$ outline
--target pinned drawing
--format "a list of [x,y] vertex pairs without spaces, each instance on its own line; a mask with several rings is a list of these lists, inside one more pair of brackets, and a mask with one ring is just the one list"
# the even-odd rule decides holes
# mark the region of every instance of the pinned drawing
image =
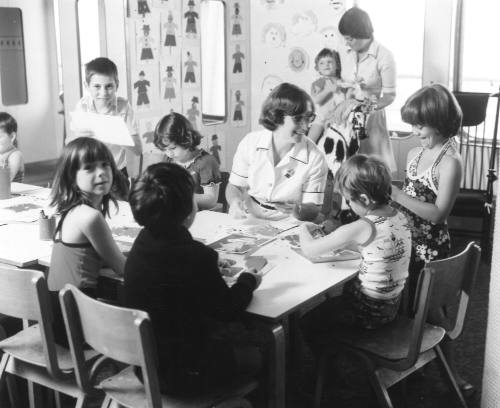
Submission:
[[189,0],[187,4],[189,10],[184,13],[185,23],[185,34],[186,38],[190,39],[194,39],[198,38],[197,21],[199,18],[199,13],[195,10],[196,4],[194,0]]
[[197,80],[198,76],[197,74],[198,64],[194,59],[193,52],[191,51],[186,51],[186,59],[184,62],[184,78],[183,82],[186,84],[190,84],[193,86],[197,86],[198,84]]
[[169,48],[170,54],[172,53],[172,48],[177,46],[176,32],[178,29],[178,25],[174,21],[174,17],[171,9],[168,12],[167,21],[162,24],[163,33],[164,39],[163,45]]
[[151,13],[151,11],[149,7],[148,2],[147,0],[138,0],[137,3],[137,14],[142,16],[144,19],[147,13]]
[[307,10],[307,11],[299,13],[294,14],[292,18],[292,22],[291,33],[297,36],[302,37],[306,37],[308,36],[317,30],[318,23],[318,19],[315,13],[311,10]]
[[282,83],[283,83],[283,79],[276,75],[274,75],[270,74],[270,75],[265,76],[262,82],[261,89],[261,91],[264,97],[268,97],[266,96],[278,85]]
[[173,67],[171,66],[167,66],[166,71],[166,75],[163,79],[164,84],[165,88],[163,96],[163,98],[171,102],[173,98],[174,100],[176,97],[176,93],[175,88],[177,81],[173,74]]
[[199,100],[198,96],[193,96],[191,99],[191,103],[189,108],[186,111],[186,116],[193,126],[193,128],[197,130],[199,128],[198,123],[199,118],[200,116],[200,112],[198,108]]
[[243,33],[241,23],[242,25],[242,19],[243,19],[240,13],[240,6],[239,2],[235,2],[233,5],[234,9],[234,13],[231,17],[232,23],[231,36],[238,38],[236,39],[241,39]]
[[156,42],[154,37],[151,34],[151,26],[148,22],[148,24],[140,24],[139,30],[142,31],[142,35],[137,35],[137,50],[140,50],[139,59],[139,63],[149,62],[154,59],[154,54],[153,50],[155,47]]
[[221,160],[220,155],[222,148],[222,147],[219,143],[219,138],[217,134],[212,134],[211,139],[211,145],[209,148],[210,153],[215,159],[219,165],[221,164]]
[[246,90],[236,89],[232,94],[232,100],[231,107],[232,105],[231,113],[232,111],[231,121],[232,125],[236,127],[242,127],[246,125],[246,104],[247,106]]
[[148,89],[151,85],[150,81],[146,79],[146,74],[142,69],[139,73],[139,78],[133,85],[134,89],[137,89],[137,94],[136,105],[138,108],[141,107],[149,109],[150,105],[150,102],[148,94]]
[[290,52],[288,59],[289,65],[292,71],[296,72],[300,72],[309,67],[309,57],[306,51],[299,47],[294,47]]
[[284,27],[282,24],[274,22],[268,22],[264,27],[262,33],[262,42],[266,45],[273,48],[284,47],[286,42],[286,32]]
[[272,10],[276,8],[284,3],[284,0],[261,0],[261,2],[267,9]]
[[235,50],[233,54],[232,53],[232,58],[234,61],[232,72],[233,74],[233,78],[235,82],[240,82],[244,79],[246,70],[244,61],[246,57],[242,44],[235,44]]

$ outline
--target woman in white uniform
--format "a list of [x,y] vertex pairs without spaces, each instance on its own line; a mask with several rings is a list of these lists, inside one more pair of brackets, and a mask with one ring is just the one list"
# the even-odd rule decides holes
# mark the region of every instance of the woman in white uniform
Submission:
[[341,74],[342,80],[359,84],[355,98],[362,100],[366,98],[377,101],[375,111],[369,115],[365,128],[368,137],[360,142],[360,153],[377,156],[385,162],[392,171],[397,170],[387,128],[386,114],[384,108],[394,101],[396,94],[396,67],[392,53],[386,48],[375,40],[373,36],[373,27],[369,15],[357,6],[345,11],[339,22],[338,29],[343,36],[348,48],[340,53],[342,70]]
[[265,129],[253,132],[245,136],[239,145],[233,159],[233,165],[226,191],[226,197],[229,204],[229,213],[236,218],[246,217],[248,213],[260,218],[278,219],[291,214],[301,220],[315,220],[322,205],[327,172],[327,165],[323,155],[316,146],[306,135],[311,123],[315,119],[314,105],[310,96],[302,89],[292,84],[283,83],[274,88],[263,104],[259,122]]

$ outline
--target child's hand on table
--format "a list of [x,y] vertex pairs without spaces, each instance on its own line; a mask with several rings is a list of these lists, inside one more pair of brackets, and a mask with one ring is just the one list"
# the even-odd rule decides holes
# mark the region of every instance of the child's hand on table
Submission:
[[220,258],[218,261],[219,270],[223,276],[231,276],[231,268],[236,262],[235,260],[229,259]]

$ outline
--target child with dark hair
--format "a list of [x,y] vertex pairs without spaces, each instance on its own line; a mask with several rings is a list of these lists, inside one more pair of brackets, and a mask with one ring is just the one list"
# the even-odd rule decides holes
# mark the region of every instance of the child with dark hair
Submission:
[[147,311],[152,321],[159,357],[159,373],[162,391],[166,393],[195,395],[226,383],[243,374],[254,375],[260,367],[261,355],[257,348],[243,345],[236,345],[227,339],[214,337],[215,321],[237,320],[251,300],[253,291],[259,286],[261,278],[255,271],[243,272],[230,289],[220,274],[217,252],[193,239],[188,230],[196,215],[196,205],[193,198],[194,184],[191,176],[184,168],[172,163],[158,163],[148,167],[132,188],[129,201],[135,219],[143,228],[135,241],[127,259],[124,284],[126,306]]
[[302,252],[309,256],[316,256],[333,250],[350,247],[358,249],[361,255],[358,275],[344,286],[342,295],[328,300],[304,316],[302,326],[307,342],[317,356],[323,346],[329,343],[329,334],[339,323],[370,329],[379,327],[392,321],[396,317],[407,277],[411,248],[411,235],[406,217],[400,212],[390,206],[391,178],[388,168],[381,160],[363,155],[355,155],[342,164],[335,177],[335,185],[351,208],[361,219],[339,227],[328,235],[315,239],[313,234],[319,227],[315,224],[306,223],[300,226],[299,235]]
[[[88,95],[84,96],[76,105],[75,111],[80,112],[88,112],[121,117],[125,121],[134,142],[134,146],[124,146],[112,144],[106,144],[111,152],[118,169],[128,178],[126,154],[126,150],[136,155],[141,155],[142,149],[137,124],[134,117],[134,113],[128,101],[125,99],[116,95],[119,83],[117,66],[109,59],[104,57],[100,57],[92,60],[85,65],[85,76]],[[94,132],[90,129],[75,129],[75,137],[94,137]]]
[[302,89],[290,83],[282,83],[274,88],[263,103],[259,122],[265,129],[249,133],[239,144],[233,159],[233,165],[226,192],[226,197],[229,204],[229,213],[235,218],[246,218],[247,211],[258,218],[277,219],[292,215],[303,220],[314,220],[318,214],[322,203],[327,172],[327,166],[323,155],[315,144],[307,137],[307,133],[315,117],[314,103],[309,95]]
[[55,206],[60,218],[56,228],[48,278],[48,287],[52,294],[55,313],[55,325],[56,341],[66,345],[64,326],[56,293],[67,284],[73,284],[90,296],[97,297],[97,282],[100,270],[105,263],[118,274],[123,275],[125,257],[121,252],[114,240],[110,229],[104,218],[109,215],[109,202],[117,203],[112,189],[120,179],[111,153],[104,143],[92,138],[81,137],[66,145],[58,163],[51,194],[51,205]]
[[213,208],[217,202],[221,177],[218,163],[215,157],[211,155],[203,149],[199,148],[202,136],[198,131],[194,129],[190,121],[182,115],[177,113],[172,113],[163,117],[159,122],[156,127],[154,135],[154,145],[161,150],[166,152],[167,156],[166,161],[175,163],[187,169],[194,181],[195,187],[195,198],[198,208],[202,210]]
[[[454,136],[458,133],[462,119],[462,112],[453,94],[443,85],[435,84],[422,88],[409,97],[401,109],[401,116],[403,121],[412,125],[412,133],[419,138],[421,146],[410,150],[408,154],[406,175],[402,190],[393,186],[392,197],[395,206],[408,216],[412,230],[412,253],[409,272],[409,305],[411,305],[415,294],[419,274],[426,262],[446,258],[451,255],[450,235],[448,231],[447,220],[459,192],[462,176],[462,160]],[[442,349],[464,395],[469,396],[474,392],[474,387],[458,375],[453,342],[444,340]],[[441,325],[441,317],[430,314],[428,319],[430,323]]]
[[24,161],[22,153],[17,147],[16,141],[17,135],[17,122],[8,112],[0,112],[0,168],[9,168],[10,172],[10,180],[16,182],[23,182],[24,178]]

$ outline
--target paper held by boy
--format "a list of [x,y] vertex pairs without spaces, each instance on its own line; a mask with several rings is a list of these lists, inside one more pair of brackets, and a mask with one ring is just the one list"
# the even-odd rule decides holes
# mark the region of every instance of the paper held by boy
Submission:
[[93,132],[93,137],[105,143],[126,146],[134,146],[134,142],[130,134],[130,132],[123,118],[119,116],[106,115],[89,112],[70,112],[71,118],[71,123],[70,127],[73,132],[80,131],[89,130]]

